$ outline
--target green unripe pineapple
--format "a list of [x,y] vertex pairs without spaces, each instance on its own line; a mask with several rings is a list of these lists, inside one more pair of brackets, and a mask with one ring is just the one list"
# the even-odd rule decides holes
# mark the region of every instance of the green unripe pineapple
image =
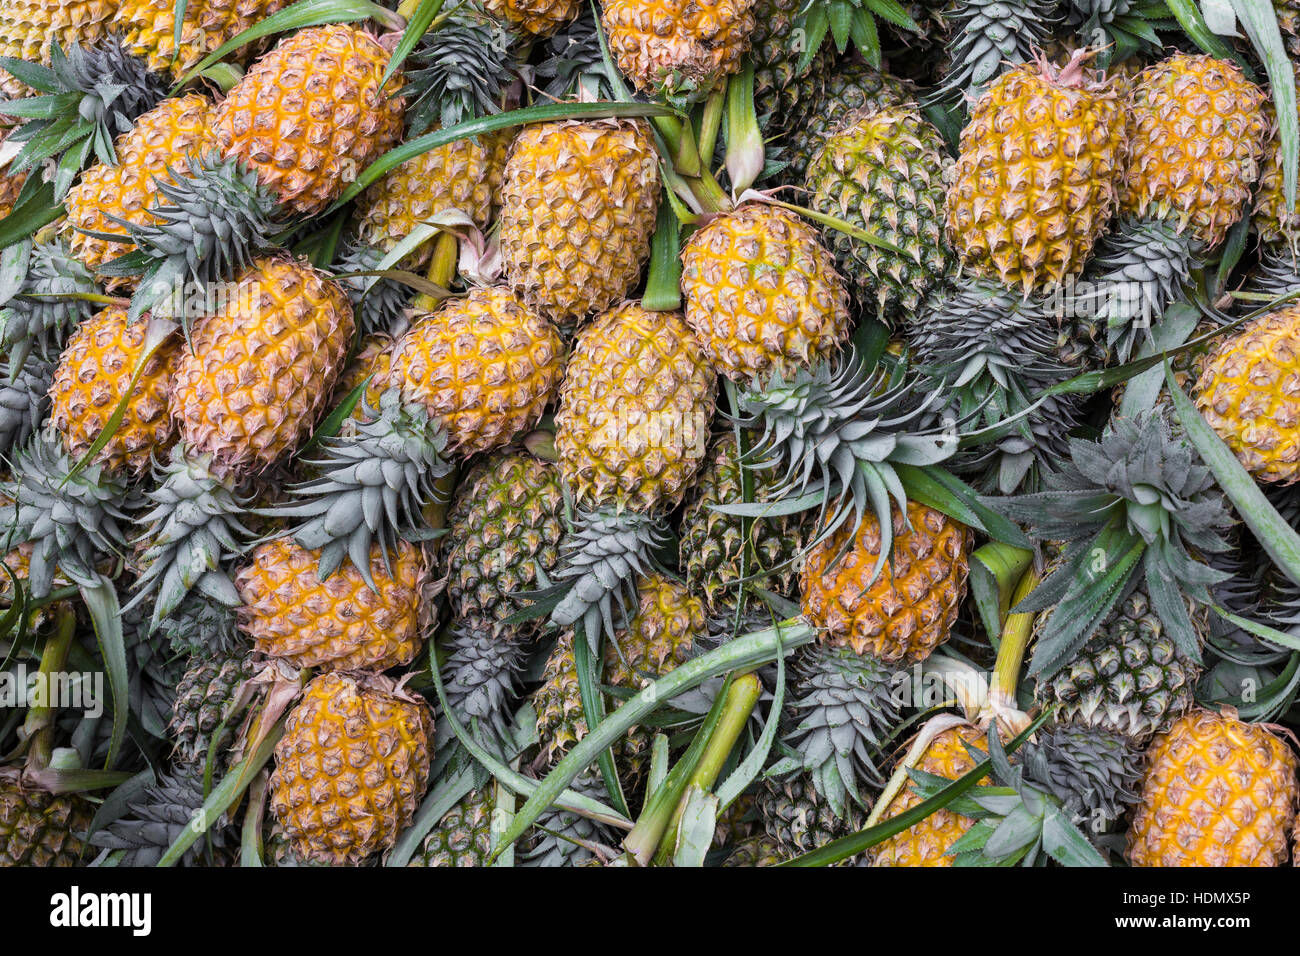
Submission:
[[851,807],[843,819],[836,816],[829,803],[823,799],[807,776],[797,775],[786,781],[767,778],[758,792],[757,803],[765,831],[777,853],[786,858],[809,852],[862,828],[866,817],[855,807]]
[[16,770],[0,770],[0,866],[72,867],[79,865],[85,845],[84,839],[94,814],[94,807],[80,796],[73,794],[58,795],[23,785]]
[[[213,743],[212,736],[227,718],[229,707],[239,688],[252,674],[253,667],[247,651],[238,650],[229,653],[212,656],[195,656],[190,659],[186,670],[176,688],[176,699],[172,713],[170,732],[182,760],[189,761],[204,759]],[[227,727],[227,731],[232,732],[237,728]]]
[[487,865],[492,847],[491,827],[494,804],[491,787],[471,791],[446,813],[436,826],[426,837],[419,852],[412,857],[409,866],[422,867],[474,867]]
[[775,840],[765,834],[761,834],[738,843],[732,853],[720,864],[725,867],[758,867],[775,866],[787,859],[780,851]]
[[840,272],[852,280],[859,306],[885,323],[916,310],[927,291],[953,271],[955,261],[944,239],[944,171],[949,161],[941,135],[912,108],[892,107],[871,112],[861,111],[848,115],[843,125],[825,140],[809,166],[807,183],[812,195],[810,207],[875,235],[897,247],[902,253],[865,243],[833,228],[823,229],[825,240],[836,256]]

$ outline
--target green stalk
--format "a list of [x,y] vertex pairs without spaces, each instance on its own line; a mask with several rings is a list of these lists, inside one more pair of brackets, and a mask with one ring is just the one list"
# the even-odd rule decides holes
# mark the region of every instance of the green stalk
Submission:
[[[986,701],[980,713],[980,723],[995,719],[1004,720],[1008,715],[1018,714],[1016,694],[1019,677],[1029,643],[1032,638],[1035,614],[1031,613],[1008,614],[1001,633],[1001,640]],[[1042,578],[1032,565],[1023,574],[1012,598],[1011,606],[1018,604],[1036,588]],[[1016,732],[1023,728],[1013,727]]]
[[43,649],[38,672],[41,676],[42,697],[28,709],[23,732],[31,741],[27,762],[28,770],[41,770],[48,766],[53,752],[56,707],[51,700],[51,687],[56,675],[64,670],[75,631],[75,614],[69,604],[59,604],[56,610],[56,631],[47,640]]
[[708,167],[715,152],[719,132],[722,120],[727,84],[719,83],[709,95],[704,104],[698,139],[698,155],[704,167]]
[[[592,660],[593,655],[582,621],[577,621],[573,641],[574,657],[584,721],[588,727],[596,726],[604,718],[603,701],[595,686]],[[617,773],[611,749],[605,748],[597,759],[598,767],[612,807],[624,816],[630,815]],[[602,659],[599,653],[601,636],[597,636],[597,660]]]
[[680,226],[669,202],[665,201],[660,203],[656,228],[652,238],[652,249],[645,293],[642,299],[642,307],[648,311],[675,311],[681,309],[681,289]]
[[690,789],[694,786],[706,791],[712,788],[761,695],[762,684],[754,674],[749,673],[735,679],[728,690],[725,703],[717,725],[706,746],[704,753],[687,783],[686,791],[679,801],[655,858],[656,865],[665,865],[671,860],[676,844]]
[[[555,799],[597,756],[630,728],[643,723],[662,701],[669,700],[715,676],[734,671],[745,671],[774,660],[777,656],[812,642],[816,631],[795,618],[778,626],[738,637],[719,648],[689,661],[653,682],[653,692],[633,695],[574,746],[537,787],[515,817],[501,841],[501,846],[509,845],[521,835]],[[657,839],[647,852],[653,852]]]
[[[450,232],[442,231],[434,242],[434,249],[432,259],[426,275],[429,281],[445,289],[449,289],[457,269],[459,250],[458,238]],[[433,296],[422,293],[413,300],[413,307],[418,311],[429,311],[437,306],[438,300]]]

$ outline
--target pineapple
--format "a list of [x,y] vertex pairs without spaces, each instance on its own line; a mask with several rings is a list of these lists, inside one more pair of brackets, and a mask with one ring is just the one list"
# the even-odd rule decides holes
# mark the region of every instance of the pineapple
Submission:
[[395,346],[387,387],[399,386],[405,401],[421,403],[446,431],[449,451],[469,455],[499,447],[524,430],[534,427],[553,396],[561,374],[562,342],[553,325],[527,307],[516,295],[503,287],[473,288],[465,298],[448,299],[438,311],[417,321]]
[[[1252,215],[1252,225],[1262,244],[1272,249],[1288,252],[1293,260],[1300,257],[1300,213],[1288,207],[1285,196],[1281,132],[1276,123],[1269,123],[1272,133],[1268,142],[1256,191]],[[1271,105],[1267,113],[1273,118]],[[1293,21],[1298,13],[1292,12]]]
[[520,611],[526,604],[517,596],[535,589],[548,580],[559,561],[559,545],[564,533],[564,494],[557,467],[525,452],[506,451],[487,459],[482,468],[462,482],[446,518],[447,533],[442,560],[452,618],[469,629],[480,629],[512,639],[532,634],[538,625],[508,625],[504,620]]
[[[0,55],[48,65],[51,45],[57,43],[65,52],[71,45],[92,46],[106,35],[119,10],[115,0],[5,0],[0,5]],[[31,89],[6,72],[0,71],[0,93],[10,100],[32,95]]]
[[[1056,705],[1056,719],[1063,724],[1119,732],[1142,743],[1193,706],[1196,684],[1203,668],[1184,653],[1171,637],[1143,588],[1138,587],[1124,598],[1077,654],[1048,679],[1040,680],[1037,693],[1045,705]],[[1202,634],[1208,627],[1208,610],[1191,606],[1192,620]],[[1047,616],[1041,614],[1035,624],[1038,631],[1045,626]]]
[[[467,214],[479,229],[486,230],[496,207],[500,206],[502,181],[511,136],[508,132],[461,139],[427,151],[393,169],[364,191],[359,198],[355,215],[357,235],[363,242],[384,252],[390,251],[421,224],[449,210],[459,210]],[[403,268],[418,270],[426,266],[432,254],[432,245],[426,242],[403,261]]]
[[[765,589],[789,598],[797,592],[798,560],[808,523],[801,515],[784,515],[753,519],[746,543],[743,518],[714,511],[713,506],[743,502],[743,469],[734,432],[728,431],[715,438],[704,466],[689,495],[682,520],[679,553],[688,588],[701,595],[714,615],[735,610],[739,597],[737,581],[752,577],[750,587]],[[763,501],[778,484],[779,472],[753,469],[753,501]]]
[[180,27],[179,47],[176,40],[176,4],[163,0],[122,0],[114,20],[114,30],[123,36],[125,49],[147,62],[152,70],[181,78],[218,47],[288,5],[289,0],[188,0]]
[[377,545],[372,546],[370,566],[365,574],[350,565],[322,582],[316,575],[319,554],[300,547],[287,538],[278,538],[258,546],[233,581],[245,604],[240,610],[240,625],[253,639],[257,652],[304,667],[343,671],[380,671],[411,662],[421,647],[420,598],[426,575],[422,553],[404,540],[386,560]]
[[175,424],[168,411],[168,390],[181,356],[182,342],[179,336],[169,337],[153,350],[132,381],[150,338],[147,318],[130,323],[124,308],[110,306],[77,327],[70,339],[53,377],[51,389],[51,422],[60,435],[69,454],[78,459],[88,452],[105,428],[123,397],[130,393],[122,419],[109,440],[94,458],[111,469],[123,469],[135,478],[147,473],[154,459],[165,455],[175,437]]
[[333,404],[339,403],[366,380],[366,388],[352,411],[352,418],[361,419],[378,409],[380,398],[391,370],[394,344],[394,339],[386,334],[376,333],[364,337],[356,354],[340,375],[335,391],[336,400]]
[[802,607],[804,615],[819,629],[819,641],[834,647],[847,646],[859,654],[870,653],[884,662],[925,660],[937,646],[947,640],[965,590],[973,533],[943,514],[917,502],[909,501],[905,515],[896,508],[891,511],[894,531],[893,546],[877,575],[877,564],[882,555],[879,523],[873,514],[866,515],[854,534],[843,527],[814,546],[807,555],[802,581]]
[[[90,840],[96,846],[123,851],[117,865],[128,867],[156,867],[166,851],[195,821],[210,790],[205,777],[205,767],[198,763],[174,765],[172,772],[160,774],[154,784],[146,787],[128,802],[127,813],[96,832]],[[185,851],[180,865],[191,866],[207,864],[229,867],[233,864],[233,852],[238,840],[237,830],[224,814],[205,830],[203,838],[196,841]]]
[[1294,398],[1293,369],[1300,344],[1300,304],[1292,302],[1254,319],[1218,340],[1204,360],[1197,384],[1196,407],[1257,481],[1292,484],[1300,477],[1300,403]]
[[963,263],[975,272],[1027,293],[1055,285],[1080,272],[1117,205],[1125,142],[1122,108],[1112,89],[1085,68],[1086,52],[1059,69],[1044,61],[1016,67],[994,81],[973,108],[970,122],[962,132],[960,154],[953,171],[946,209],[948,237]]
[[[680,584],[656,572],[641,579],[638,589],[637,605],[630,624],[616,633],[613,641],[606,644],[604,675],[606,684],[638,692],[643,683],[670,672],[690,658],[696,642],[707,636],[704,603]],[[534,701],[544,763],[552,764],[587,733],[573,651],[573,632],[566,632],[559,637],[546,662],[543,679]],[[636,779],[643,773],[650,733],[634,726],[616,749],[620,764]]]
[[753,7],[754,27],[750,35],[750,58],[754,68],[754,100],[758,115],[770,134],[788,127],[787,117],[800,105],[800,96],[807,92],[807,78],[825,63],[821,50],[807,65],[803,65],[805,33],[796,33],[798,15],[802,6],[801,0],[756,0]]
[[1198,709],[1177,720],[1167,731],[1151,743],[1142,784],[1141,800],[1128,833],[1127,856],[1132,866],[1276,866],[1286,864],[1298,797],[1296,754],[1280,735],[1266,727]]
[[785,858],[777,842],[763,833],[740,842],[720,865],[726,867],[763,867],[779,865]]
[[788,166],[780,173],[783,181],[799,185],[804,182],[808,167],[826,137],[839,127],[851,112],[906,106],[917,101],[917,90],[905,80],[860,62],[834,63],[832,57],[819,54],[808,73],[786,91],[782,98],[794,100],[786,109],[788,134],[777,143]]
[[18,771],[11,769],[0,770],[0,866],[76,867],[80,865],[94,811],[94,806],[77,794],[56,795],[24,783]]
[[353,336],[353,318],[348,298],[339,286],[304,263],[280,258],[256,260],[240,277],[225,303],[193,324],[190,347],[183,352],[172,382],[171,408],[189,455],[212,455],[211,467],[220,475],[248,475],[266,469],[292,451],[309,434],[329,398]]
[[[254,673],[249,653],[241,647],[231,652],[191,656],[183,675],[175,688],[176,696],[168,732],[174,741],[178,758],[185,762],[205,760],[214,746],[220,747],[225,740],[213,740],[219,726],[231,716],[231,706],[242,685]],[[232,734],[237,728],[228,726],[225,731]]]
[[527,126],[514,141],[506,166],[501,215],[500,247],[507,283],[533,308],[561,325],[571,325],[593,312],[604,310],[626,297],[639,282],[641,271],[649,256],[660,195],[659,160],[649,126],[643,122],[600,120],[584,123],[565,121]]
[[844,816],[837,815],[808,778],[797,776],[784,782],[769,778],[764,781],[757,794],[758,812],[773,853],[781,860],[812,851],[863,828],[863,814],[854,807]]
[[768,204],[747,203],[732,212],[716,218],[690,236],[683,251],[682,291],[685,301],[685,318],[719,374],[741,381],[811,366],[839,350],[849,335],[848,293],[829,252],[821,245],[816,230],[795,213]]
[[494,16],[532,36],[548,36],[581,13],[583,5],[575,0],[484,0],[484,8]]
[[471,867],[486,866],[492,849],[492,828],[494,804],[491,786],[471,791],[447,812],[425,839],[418,853],[413,855],[408,865],[414,867]]
[[953,258],[943,239],[944,200],[943,179],[948,163],[943,137],[912,107],[887,107],[879,110],[848,113],[841,127],[823,140],[809,167],[807,177],[812,209],[840,219],[897,247],[900,252],[867,244],[832,228],[823,230],[842,273],[853,278],[858,306],[887,324],[916,310],[926,293],[953,271]]
[[330,672],[313,679],[287,718],[285,734],[275,748],[275,768],[270,779],[271,807],[277,821],[286,830],[292,851],[305,860],[336,865],[358,865],[375,852],[390,849],[400,832],[410,824],[427,784],[434,721],[426,703],[383,676],[354,677]]
[[57,241],[33,243],[21,284],[0,311],[0,347],[8,361],[10,376],[15,377],[33,352],[43,358],[54,359],[61,352],[68,332],[95,310],[91,303],[71,296],[98,294],[99,290],[89,270],[74,258],[63,243]]
[[1123,212],[1140,217],[1173,219],[1180,231],[1187,230],[1208,248],[1216,247],[1245,212],[1260,169],[1269,133],[1263,92],[1247,80],[1235,64],[1205,55],[1177,54],[1142,71],[1128,98],[1128,133],[1127,168],[1121,201]]
[[[138,118],[132,128],[115,140],[116,164],[99,163],[87,169],[65,199],[68,215],[64,229],[73,255],[96,273],[111,260],[134,250],[134,244],[127,240],[128,228],[124,223],[139,225],[157,221],[150,211],[161,203],[159,182],[172,183],[188,161],[217,146],[213,131],[213,108],[207,97],[191,93],[165,100]],[[109,289],[130,285],[124,277],[107,278]],[[94,233],[122,236],[124,241],[101,238]]]
[[334,24],[303,29],[280,42],[275,49],[255,63],[215,110],[212,119],[213,134],[222,156],[239,160],[255,171],[259,182],[291,213],[309,216],[324,209],[371,163],[401,139],[404,101],[393,94],[401,87],[400,73],[385,87],[382,83],[390,55],[368,32],[350,25]]
[[[947,852],[975,822],[945,808],[933,813],[908,829],[885,840],[872,850],[872,865],[879,867],[937,867],[951,866],[953,861]],[[987,745],[983,731],[969,724],[959,724],[937,734],[929,743],[916,766],[919,771],[952,780],[962,777],[976,766],[976,761],[967,750],[968,745],[983,753]],[[922,797],[906,784],[887,806],[878,822],[884,822],[922,803]],[[983,777],[979,784],[988,784],[989,778]]]
[[713,416],[717,387],[716,377],[701,348],[678,312],[650,312],[631,302],[598,316],[578,337],[565,374],[556,421],[556,443],[562,477],[580,508],[608,507],[642,512],[675,507],[683,498],[704,458],[707,429]]
[[683,93],[702,99],[723,79],[739,71],[755,25],[754,0],[725,0],[702,4],[687,0],[602,0],[602,22],[612,54],[623,74],[642,92],[672,95]]

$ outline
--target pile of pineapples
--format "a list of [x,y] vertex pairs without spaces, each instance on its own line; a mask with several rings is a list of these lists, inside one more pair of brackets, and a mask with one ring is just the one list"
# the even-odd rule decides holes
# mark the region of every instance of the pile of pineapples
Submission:
[[0,650],[0,864],[52,866],[1282,865],[1300,861],[1295,697],[1300,687],[1300,217],[1295,213],[1300,2],[1276,0],[1276,20],[1222,35],[1121,0],[926,0],[899,7],[847,0],[421,0],[315,9],[278,0],[0,0]]

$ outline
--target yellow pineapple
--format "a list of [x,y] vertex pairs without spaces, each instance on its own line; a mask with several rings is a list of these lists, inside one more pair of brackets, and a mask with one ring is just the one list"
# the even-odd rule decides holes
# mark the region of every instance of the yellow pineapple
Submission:
[[306,688],[301,701],[288,716],[284,735],[275,748],[275,769],[270,778],[271,810],[289,839],[292,852],[304,860],[331,865],[357,865],[376,852],[389,849],[412,819],[426,788],[433,737],[433,718],[426,703],[387,678],[373,675],[362,677],[330,673],[315,678]]
[[[158,181],[174,182],[173,172],[185,169],[186,160],[216,146],[212,130],[212,103],[197,93],[163,100],[158,106],[139,117],[131,130],[116,138],[117,165],[99,163],[86,170],[66,197],[67,219],[64,228],[73,255],[96,272],[104,263],[133,250],[135,244],[98,238],[93,233],[127,236],[127,230],[115,218],[139,225],[157,221],[148,211],[160,203]],[[125,286],[130,280],[113,276],[104,283],[110,288]]]
[[678,312],[648,312],[635,303],[627,303],[597,317],[578,337],[566,371],[556,421],[556,442],[562,474],[579,507],[593,509],[604,507],[644,512],[680,503],[704,459],[717,390],[716,376],[702,349]]
[[1127,168],[1121,203],[1124,212],[1140,217],[1170,218],[1210,248],[1219,244],[1244,213],[1258,176],[1269,130],[1262,91],[1249,82],[1234,63],[1203,55],[1177,54],[1145,69],[1134,82],[1127,103],[1128,131]]
[[[0,55],[47,65],[51,44],[56,41],[65,53],[71,44],[89,46],[104,38],[117,14],[118,6],[115,0],[1,0],[0,5]],[[6,98],[18,98],[36,93],[7,72],[0,70],[0,91]]]
[[1085,68],[1086,57],[1078,56],[1060,70],[1045,61],[1015,67],[992,82],[972,110],[970,121],[962,132],[960,154],[953,171],[946,212],[948,237],[965,265],[976,272],[1027,292],[1048,287],[1079,273],[1115,209],[1124,153],[1124,124],[1120,101],[1107,84]]
[[218,47],[289,4],[290,0],[187,0],[178,47],[175,36],[177,4],[168,0],[122,0],[114,21],[114,31],[122,37],[124,49],[147,62],[151,70],[180,78]]
[[1286,863],[1298,799],[1296,754],[1280,735],[1264,726],[1246,723],[1229,716],[1202,710],[1186,714],[1153,741],[1148,751],[1140,801],[1128,833],[1127,854],[1132,866],[1192,867],[1197,866],[1277,866]]
[[183,343],[180,336],[172,336],[151,353],[133,386],[132,379],[145,348],[149,320],[145,317],[131,323],[125,309],[111,305],[77,327],[68,341],[51,384],[51,421],[69,454],[78,460],[85,454],[107,426],[122,397],[131,392],[122,419],[110,439],[94,458],[112,469],[124,469],[135,477],[147,473],[155,457],[162,457],[175,438],[175,425],[169,413],[168,395],[172,377],[179,362]]
[[527,126],[514,141],[506,166],[501,215],[500,247],[507,282],[535,309],[560,324],[568,324],[620,301],[634,289],[649,256],[660,194],[659,160],[648,124],[609,119],[586,122],[561,121]]
[[775,373],[788,377],[794,368],[815,366],[837,352],[849,335],[848,293],[830,252],[821,245],[816,229],[794,213],[773,205],[748,203],[728,214],[718,217],[691,235],[683,251],[682,289],[685,301],[685,317],[718,372],[740,383]]
[[[1252,224],[1263,245],[1288,252],[1293,260],[1300,256],[1300,213],[1288,207],[1285,195],[1281,131],[1277,123],[1270,123],[1272,134],[1267,146],[1256,192],[1252,216]],[[1266,113],[1272,119],[1275,115],[1270,104]]]
[[563,370],[563,344],[556,329],[504,287],[474,288],[465,297],[448,299],[437,312],[419,319],[396,344],[387,385],[400,387],[404,401],[421,403],[448,433],[448,449],[465,456],[500,446],[522,431],[535,425],[554,394]]
[[577,17],[582,5],[578,0],[485,0],[484,6],[493,16],[526,33],[536,36],[547,36],[557,31],[561,25]]
[[874,514],[868,513],[851,537],[849,527],[841,528],[809,551],[803,572],[802,601],[804,615],[818,628],[820,641],[831,646],[849,646],[859,654],[870,653],[886,662],[923,660],[947,639],[965,591],[972,537],[970,530],[928,506],[909,500],[905,516],[893,508],[893,551],[877,577],[871,580],[881,549],[880,525]]
[[322,583],[315,573],[320,554],[300,547],[287,538],[278,538],[258,546],[233,581],[244,603],[240,610],[242,628],[252,637],[257,651],[302,667],[318,667],[324,670],[383,670],[411,662],[421,647],[420,602],[426,571],[422,553],[412,544],[400,540],[387,562],[378,545],[372,546],[369,574],[373,590],[355,567],[346,565]]
[[[920,867],[951,866],[953,861],[946,851],[973,825],[974,821],[944,808],[931,814],[910,828],[886,840],[873,849],[872,866]],[[967,745],[983,752],[988,747],[984,732],[972,725],[966,724],[951,727],[934,736],[916,766],[917,770],[954,781],[974,769],[976,762],[967,751]],[[923,799],[906,783],[889,804],[878,822],[883,823],[921,803]],[[989,783],[989,778],[981,778],[980,785]]]
[[[362,241],[385,252],[389,251],[419,226],[440,213],[457,209],[469,215],[479,229],[486,230],[499,203],[506,156],[513,136],[509,131],[462,139],[427,151],[392,170],[361,194],[356,208],[356,230]],[[431,244],[426,243],[404,261],[404,268],[416,270],[426,265],[431,255]]]
[[379,401],[391,368],[395,342],[392,337],[381,333],[376,333],[363,338],[357,353],[341,374],[335,393],[337,401],[341,401],[369,377],[369,381],[362,397],[352,411],[352,418],[360,419],[370,414],[379,407]]
[[1300,303],[1290,303],[1277,310],[1258,317],[1234,333],[1220,338],[1202,362],[1195,401],[1202,415],[1237,456],[1245,468],[1261,481],[1291,483],[1300,478],[1300,381],[1295,370],[1300,350]]
[[641,92],[689,92],[706,95],[720,79],[739,71],[743,56],[750,50],[750,35],[754,29],[754,0],[719,0],[702,4],[690,0],[602,0],[602,22],[612,54],[621,70]]
[[258,259],[239,277],[228,297],[214,313],[195,321],[172,383],[171,408],[187,448],[195,455],[211,454],[214,474],[253,474],[268,467],[293,450],[309,434],[332,393],[353,335],[353,318],[347,296],[338,285],[304,263],[283,259]]
[[236,157],[256,171],[259,181],[292,213],[309,216],[322,210],[346,188],[364,168],[397,143],[402,133],[403,112],[400,74],[381,86],[390,55],[371,34],[351,25],[336,24],[307,28],[288,37],[251,67],[216,109],[213,122],[216,141],[223,157]]

